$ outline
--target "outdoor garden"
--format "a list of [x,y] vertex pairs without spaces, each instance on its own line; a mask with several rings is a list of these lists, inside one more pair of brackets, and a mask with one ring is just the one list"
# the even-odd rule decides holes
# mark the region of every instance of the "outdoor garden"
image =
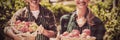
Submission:
[[[102,20],[105,25],[106,31],[104,38],[104,40],[120,40],[120,0],[91,0],[90,4],[89,5],[90,10],[91,9],[95,16],[96,16]],[[26,6],[24,1],[22,0],[0,0],[0,40],[3,40],[5,36],[4,32],[3,31],[3,30],[6,25],[6,24],[10,19],[15,12],[21,8],[25,7]],[[43,6],[46,7],[53,12],[54,15],[56,20],[56,24],[59,25],[60,18],[62,15],[70,13],[74,11],[75,9],[75,5],[73,0],[63,0],[53,1],[47,0],[43,0],[39,3]]]

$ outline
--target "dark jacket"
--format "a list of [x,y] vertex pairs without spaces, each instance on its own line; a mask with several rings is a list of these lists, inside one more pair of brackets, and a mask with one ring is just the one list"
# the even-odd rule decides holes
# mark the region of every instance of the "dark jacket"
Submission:
[[88,11],[85,16],[85,17],[87,20],[87,22],[82,26],[84,27],[78,27],[78,25],[76,21],[76,16],[77,18],[76,12],[74,12],[70,14],[63,15],[60,20],[61,28],[61,34],[66,31],[70,32],[74,29],[76,29],[80,31],[81,34],[82,32],[82,30],[86,29],[90,29],[91,31],[91,36],[95,36],[96,38],[96,40],[103,40],[103,37],[106,30],[105,29],[104,25],[100,19],[94,16],[90,10],[88,10]]

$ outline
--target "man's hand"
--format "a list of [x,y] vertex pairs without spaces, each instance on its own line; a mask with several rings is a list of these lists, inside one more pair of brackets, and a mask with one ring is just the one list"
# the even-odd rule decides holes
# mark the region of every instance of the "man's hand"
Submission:
[[37,28],[36,32],[37,30],[38,34],[39,34],[43,33],[44,29],[45,28],[41,25]]
[[35,37],[37,37],[31,34],[27,34],[27,37],[26,35],[24,40],[35,40]]
[[16,35],[12,38],[15,40],[24,40],[24,38],[23,37],[19,35]]
[[32,34],[31,35],[28,31],[27,33],[16,34],[21,36],[25,39],[23,40],[35,40],[35,38],[36,36]]

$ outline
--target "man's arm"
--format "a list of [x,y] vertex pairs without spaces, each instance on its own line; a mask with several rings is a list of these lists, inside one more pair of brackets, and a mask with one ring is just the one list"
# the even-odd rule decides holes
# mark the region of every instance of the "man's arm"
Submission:
[[16,30],[13,29],[11,25],[12,24],[16,21],[16,18],[17,20],[19,15],[20,17],[21,12],[25,11],[22,9],[21,9],[17,11],[8,22],[6,25],[6,27],[4,29],[4,33],[10,37],[13,38],[17,35],[15,34]]
[[12,38],[16,36],[15,35],[13,31],[10,27],[5,27],[4,29],[4,33],[8,36]]
[[48,37],[55,37],[56,35],[55,36],[56,32],[55,31],[49,30],[44,29],[42,34]]
[[[45,21],[49,23],[46,23],[41,26],[40,27],[39,31],[43,31],[40,33],[50,38],[51,37],[56,37],[57,33],[56,25],[55,24],[56,22],[54,14],[50,11],[50,10],[46,9],[45,10],[46,15],[44,16],[48,19],[44,19],[47,20]],[[46,25],[47,25],[47,26],[46,27]],[[44,28],[44,26],[45,26],[45,27]],[[44,30],[41,30],[42,29]]]

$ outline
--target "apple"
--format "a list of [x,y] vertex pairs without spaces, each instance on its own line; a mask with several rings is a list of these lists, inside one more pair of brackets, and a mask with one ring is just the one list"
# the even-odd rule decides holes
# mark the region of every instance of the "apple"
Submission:
[[83,33],[79,36],[82,38],[86,38],[87,36],[87,34],[85,33]]
[[29,32],[33,32],[33,30],[30,26],[29,28]]
[[20,22],[22,21],[18,20],[14,23],[17,24],[22,23]]
[[78,32],[80,31],[75,29],[73,30],[72,30],[71,34],[70,32],[68,36],[71,37],[79,37],[80,32]]
[[79,36],[80,33],[79,30],[74,30],[76,29],[72,30],[72,32],[71,32],[74,37],[77,36],[75,37]]
[[68,36],[69,37],[74,37],[73,33],[69,33]]
[[23,32],[25,32],[29,31],[28,26],[24,26],[19,29],[19,30]]
[[30,25],[30,22],[25,22],[25,25],[28,26]]
[[86,33],[88,35],[92,34],[91,33],[90,29],[85,29],[81,32],[84,33]]
[[22,21],[18,20],[17,21],[16,20],[14,24],[16,28],[21,22]]
[[61,35],[63,36],[67,36],[69,33],[70,32],[65,32]]

